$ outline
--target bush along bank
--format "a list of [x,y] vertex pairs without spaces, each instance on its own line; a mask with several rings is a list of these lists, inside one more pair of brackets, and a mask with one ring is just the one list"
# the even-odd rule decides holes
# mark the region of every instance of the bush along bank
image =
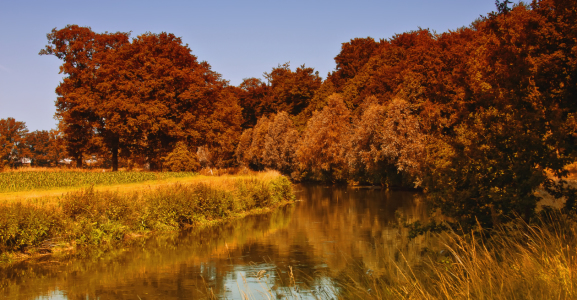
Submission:
[[218,179],[188,184],[174,184],[152,189],[129,193],[96,191],[92,188],[66,194],[57,201],[25,201],[0,203],[0,260],[6,262],[31,254],[47,253],[59,248],[92,247],[106,248],[130,239],[130,237],[146,235],[154,232],[173,231],[192,226],[203,226],[217,223],[221,221],[254,213],[266,211],[287,203],[293,202],[295,198],[290,181],[285,176],[257,176],[253,177]]

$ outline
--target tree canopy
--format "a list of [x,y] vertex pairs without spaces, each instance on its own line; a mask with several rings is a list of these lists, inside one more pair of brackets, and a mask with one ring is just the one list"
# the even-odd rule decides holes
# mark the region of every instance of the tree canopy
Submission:
[[117,170],[119,153],[127,157],[137,155],[144,156],[152,168],[160,167],[160,159],[173,148],[177,141],[184,141],[190,146],[209,146],[219,157],[215,160],[224,163],[231,160],[235,148],[227,144],[235,143],[242,121],[241,110],[233,93],[226,91],[227,83],[205,62],[198,62],[187,45],[183,45],[181,39],[167,33],[153,34],[147,33],[130,40],[128,33],[94,33],[90,28],[71,25],[59,30],[55,29],[48,36],[49,44],[39,54],[54,55],[64,61],[60,71],[67,75],[57,89],[57,116],[67,141],[67,148],[70,155],[80,158],[84,152],[104,151],[110,153],[113,170]]

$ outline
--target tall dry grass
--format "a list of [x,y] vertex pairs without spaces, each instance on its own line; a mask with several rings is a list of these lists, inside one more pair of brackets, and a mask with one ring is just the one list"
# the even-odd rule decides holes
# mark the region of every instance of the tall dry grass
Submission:
[[398,260],[387,261],[387,268],[378,277],[362,266],[354,266],[336,277],[339,297],[345,299],[577,299],[577,222],[571,217],[557,213],[544,213],[539,221],[534,224],[529,224],[520,219],[485,234],[474,233],[463,235],[452,232],[433,236],[441,241],[442,248],[429,250],[420,263],[411,265],[405,260],[406,254],[401,252]]
[[[382,299],[577,299],[577,222],[573,217],[554,212],[542,214],[541,219],[530,225],[521,219],[514,220],[509,224],[492,231],[478,232],[467,234],[452,232],[428,235],[428,247],[422,248],[418,254],[407,253],[407,249],[379,249],[387,253],[380,269],[372,270],[354,258],[342,258],[350,261],[347,268],[334,274],[324,274],[321,278],[324,282],[317,288],[295,285],[294,281],[304,281],[296,277],[282,288],[282,297],[286,299],[357,299],[361,300]],[[243,291],[247,299],[252,299],[250,295],[263,294],[272,299],[279,296],[279,290],[274,290],[266,285],[257,288],[246,286]],[[416,262],[408,257],[420,256],[421,260]],[[395,255],[388,255],[392,250]]]

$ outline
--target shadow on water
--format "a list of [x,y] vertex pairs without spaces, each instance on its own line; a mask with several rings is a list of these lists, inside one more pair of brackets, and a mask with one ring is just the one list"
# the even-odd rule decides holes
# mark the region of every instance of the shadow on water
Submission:
[[194,299],[208,298],[213,292],[217,297],[239,299],[249,293],[251,298],[267,298],[255,291],[261,290],[289,292],[286,286],[301,287],[301,295],[307,296],[307,291],[317,290],[331,283],[330,277],[346,269],[350,263],[358,263],[377,273],[383,268],[387,257],[398,260],[399,249],[415,257],[405,257],[409,261],[419,259],[420,239],[409,241],[404,228],[396,226],[399,215],[411,220],[426,218],[426,210],[415,193],[314,185],[296,186],[298,202],[268,214],[252,216],[215,227],[192,230],[146,240],[137,240],[121,249],[106,252],[88,251],[65,257],[48,257],[32,262],[24,262],[0,269],[0,298],[21,299]]

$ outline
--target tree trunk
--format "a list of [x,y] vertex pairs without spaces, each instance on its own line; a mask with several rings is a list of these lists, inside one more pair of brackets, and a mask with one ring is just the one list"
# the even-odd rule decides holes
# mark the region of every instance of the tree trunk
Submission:
[[118,171],[118,148],[117,146],[113,146],[112,149],[112,171],[114,172]]
[[81,158],[83,158],[82,154],[80,154],[75,158],[76,160],[76,168],[82,168],[83,163],[83,159]]

